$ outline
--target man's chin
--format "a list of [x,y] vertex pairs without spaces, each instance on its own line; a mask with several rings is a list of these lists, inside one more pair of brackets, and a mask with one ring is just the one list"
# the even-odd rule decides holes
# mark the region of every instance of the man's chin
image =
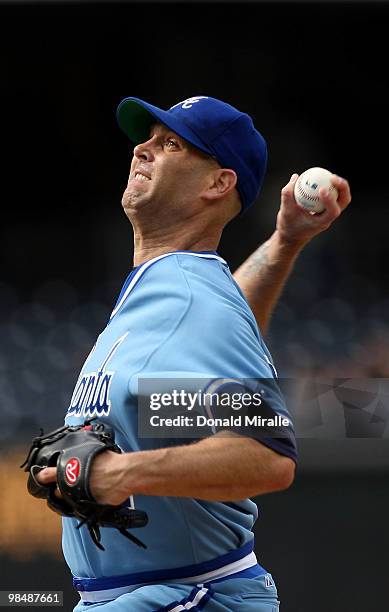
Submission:
[[145,195],[143,194],[125,191],[122,198],[122,206],[126,214],[134,213],[146,207],[150,203],[150,199],[145,197]]

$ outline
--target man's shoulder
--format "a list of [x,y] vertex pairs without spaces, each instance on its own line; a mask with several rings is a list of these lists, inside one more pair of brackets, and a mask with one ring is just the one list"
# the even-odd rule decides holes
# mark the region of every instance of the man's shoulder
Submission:
[[206,285],[209,280],[231,283],[230,273],[227,262],[215,252],[204,252],[178,251],[157,259],[151,262],[147,271],[147,276],[150,281],[159,279],[170,280],[174,282],[188,284],[189,281],[196,281],[201,284]]
[[156,319],[170,319],[176,329],[180,325],[188,326],[192,333],[197,329],[201,333],[212,326],[214,333],[221,330],[228,334],[228,330],[238,329],[239,323],[249,327],[257,335],[257,327],[251,311],[244,297],[234,281],[227,264],[223,258],[214,253],[175,252],[146,263],[139,271],[139,277],[134,279],[135,284],[128,303],[128,310],[133,320],[139,314],[143,321],[148,320],[151,327]]
[[177,257],[177,263],[185,281],[192,293],[196,293],[204,298],[204,295],[215,296],[220,295],[225,297],[229,295],[237,297],[239,293],[233,279],[227,263],[222,257],[216,255],[208,258],[204,256],[200,257],[189,257],[181,255]]
[[228,321],[233,322],[242,318],[253,327],[257,328],[252,312],[243,294],[234,279],[226,262],[221,258],[207,261],[206,263],[187,258],[178,259],[178,263],[184,276],[192,298],[192,308],[199,311],[205,317],[214,316],[222,326]]
[[203,300],[215,298],[219,295],[239,295],[226,262],[218,254],[208,253],[176,252],[162,257],[143,267],[137,282],[139,292],[150,297],[154,295],[154,299],[162,299],[187,296],[201,296]]

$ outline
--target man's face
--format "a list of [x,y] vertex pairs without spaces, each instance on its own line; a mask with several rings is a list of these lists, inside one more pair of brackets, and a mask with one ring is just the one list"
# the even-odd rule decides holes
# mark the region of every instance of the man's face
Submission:
[[194,202],[198,201],[200,195],[205,188],[209,179],[211,169],[217,166],[217,162],[201,152],[166,127],[160,124],[156,124],[152,127],[149,140],[135,147],[127,186],[122,199],[122,205],[127,215],[131,217],[134,212],[146,207],[155,214],[163,212],[165,214],[172,211],[190,214],[190,209]]

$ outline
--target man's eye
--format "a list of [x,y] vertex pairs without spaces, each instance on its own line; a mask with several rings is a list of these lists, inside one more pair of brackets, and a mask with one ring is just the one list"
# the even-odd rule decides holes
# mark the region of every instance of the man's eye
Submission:
[[178,145],[178,143],[173,139],[170,138],[165,141],[165,146],[167,146],[169,148],[177,147]]

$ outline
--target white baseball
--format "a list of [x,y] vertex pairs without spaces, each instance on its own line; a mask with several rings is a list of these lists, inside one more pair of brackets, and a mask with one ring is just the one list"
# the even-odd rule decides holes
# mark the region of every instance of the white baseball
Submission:
[[334,192],[335,199],[338,197],[338,190],[332,185],[331,180],[332,173],[324,168],[315,167],[307,170],[300,175],[295,184],[294,191],[294,196],[298,204],[308,211],[316,213],[321,212],[325,209],[324,203],[320,200],[319,194],[319,190],[321,187],[329,189]]

